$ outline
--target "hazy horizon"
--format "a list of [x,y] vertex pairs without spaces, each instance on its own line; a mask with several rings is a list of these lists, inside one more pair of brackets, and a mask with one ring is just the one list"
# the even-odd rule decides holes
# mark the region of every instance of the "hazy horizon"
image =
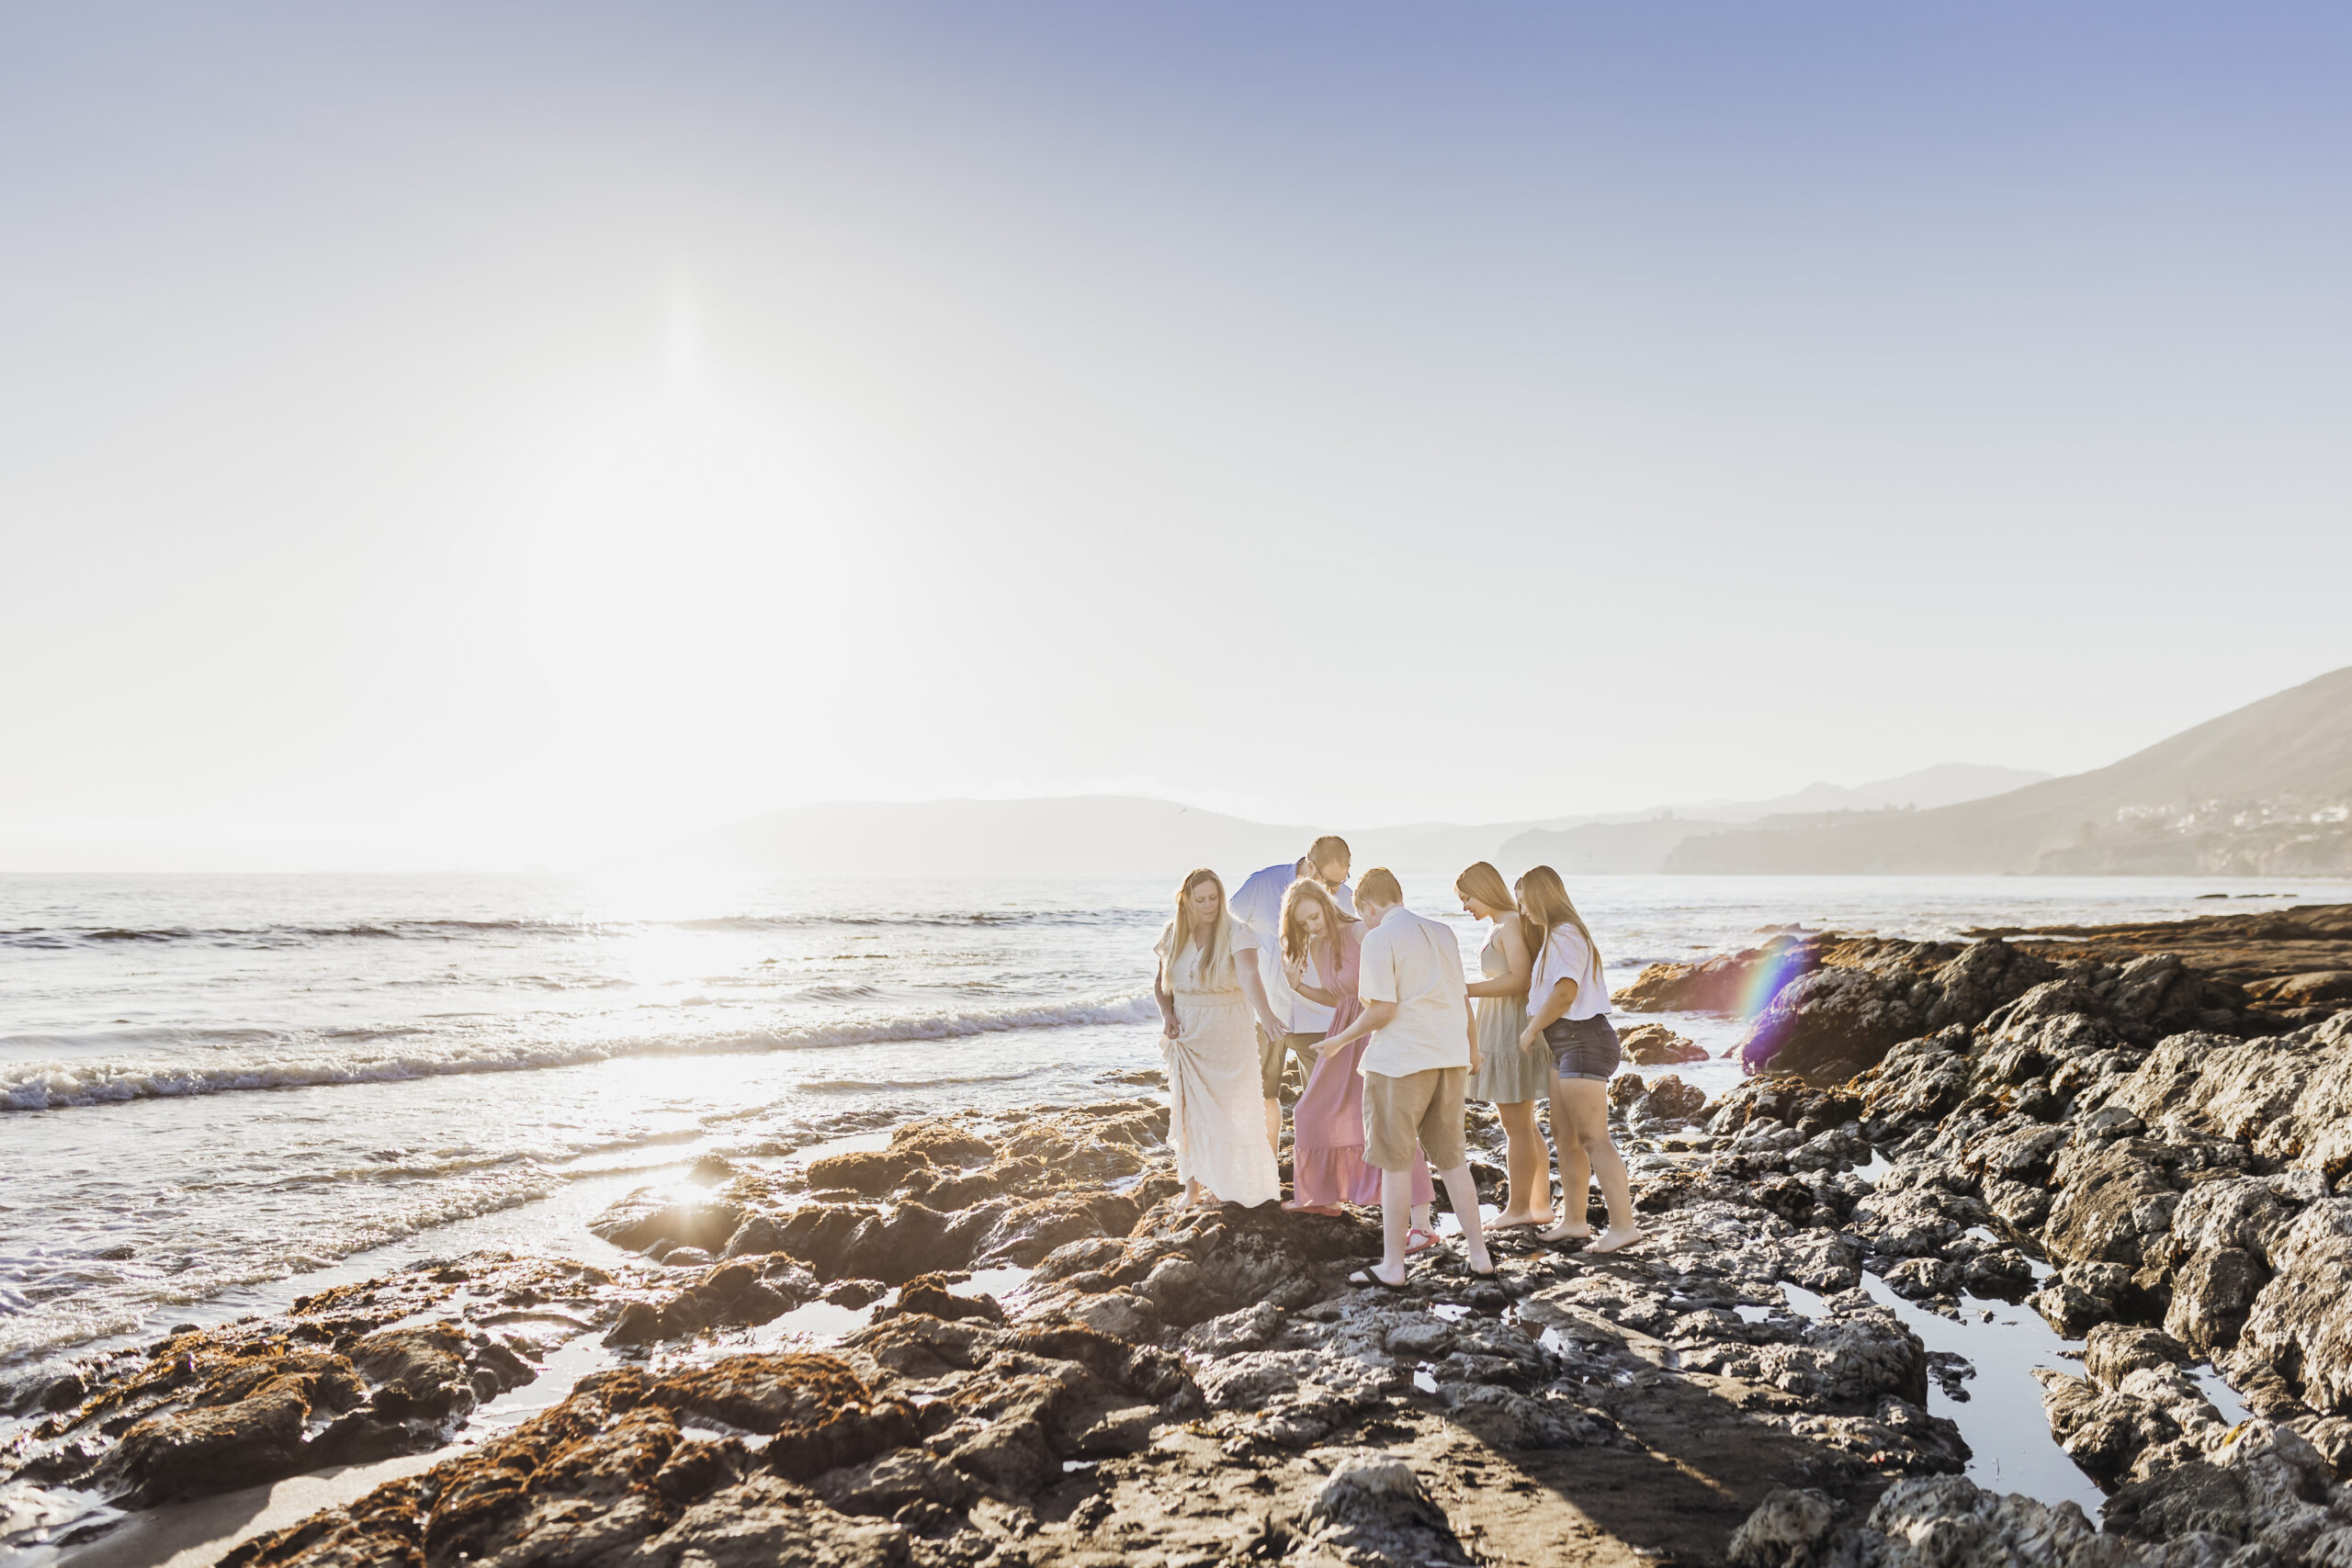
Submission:
[[1886,779],[1956,759],[2071,774],[2352,661],[2335,589],[2352,569],[2345,174],[2352,17],[2321,6],[1589,6],[881,4],[20,9],[0,18],[0,186],[11,210],[0,363],[0,861],[352,868],[527,864],[822,800],[1139,794],[1267,822],[1498,822],[1787,795],[1814,782]]

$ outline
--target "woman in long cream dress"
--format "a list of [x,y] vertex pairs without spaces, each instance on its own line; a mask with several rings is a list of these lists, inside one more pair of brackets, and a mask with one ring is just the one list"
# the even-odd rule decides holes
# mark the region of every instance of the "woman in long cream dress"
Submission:
[[1263,984],[1255,938],[1247,926],[1229,916],[1223,884],[1213,871],[1201,868],[1188,875],[1178,894],[1176,913],[1155,949],[1160,960],[1154,990],[1163,1017],[1163,1052],[1172,1105],[1169,1137],[1188,1202],[1199,1203],[1204,1191],[1212,1201],[1252,1206],[1279,1199],[1280,1184],[1273,1146],[1266,1137],[1256,1031],[1261,1026],[1279,1040],[1286,1028],[1274,1015]]

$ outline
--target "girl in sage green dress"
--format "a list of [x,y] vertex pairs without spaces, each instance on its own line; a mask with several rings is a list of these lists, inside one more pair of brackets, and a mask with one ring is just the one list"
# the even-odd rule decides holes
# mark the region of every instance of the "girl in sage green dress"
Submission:
[[1537,1101],[1550,1092],[1552,1069],[1549,1050],[1530,1051],[1521,1044],[1527,1020],[1527,995],[1532,963],[1510,890],[1492,863],[1479,862],[1460,874],[1455,886],[1464,908],[1476,919],[1492,922],[1493,931],[1479,956],[1484,978],[1467,987],[1475,1004],[1481,1065],[1466,1087],[1469,1098],[1492,1101],[1506,1133],[1509,1186],[1505,1209],[1487,1226],[1550,1225],[1553,1222],[1551,1151],[1537,1123]]

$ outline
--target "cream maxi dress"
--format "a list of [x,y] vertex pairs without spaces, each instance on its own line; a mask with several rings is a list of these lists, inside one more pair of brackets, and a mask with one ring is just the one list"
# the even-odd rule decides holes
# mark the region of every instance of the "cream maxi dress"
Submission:
[[[1213,989],[1197,972],[1200,949],[1188,941],[1176,957],[1169,956],[1178,940],[1172,921],[1156,948],[1176,1013],[1179,1035],[1161,1040],[1172,1104],[1169,1140],[1174,1150],[1179,1180],[1196,1180],[1219,1201],[1253,1206],[1278,1199],[1281,1185],[1274,1154],[1265,1135],[1255,1021],[1238,978],[1231,972],[1220,976],[1222,987]],[[1231,921],[1231,948],[1237,963],[1258,963],[1257,942],[1247,926]]]

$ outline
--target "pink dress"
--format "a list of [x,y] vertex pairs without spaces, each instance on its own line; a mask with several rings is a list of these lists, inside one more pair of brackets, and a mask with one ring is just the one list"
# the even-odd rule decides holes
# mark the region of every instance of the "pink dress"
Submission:
[[[1338,1051],[1320,1054],[1305,1089],[1294,1109],[1294,1201],[1302,1205],[1378,1204],[1382,1172],[1363,1163],[1363,1081],[1357,1064],[1371,1042],[1367,1037]],[[1360,925],[1351,921],[1340,930],[1339,974],[1332,975],[1320,953],[1315,957],[1319,988],[1340,998],[1326,1037],[1344,1031],[1363,1011],[1357,994],[1361,944]],[[1416,1161],[1412,1202],[1426,1203],[1433,1200],[1434,1187],[1425,1161]]]

